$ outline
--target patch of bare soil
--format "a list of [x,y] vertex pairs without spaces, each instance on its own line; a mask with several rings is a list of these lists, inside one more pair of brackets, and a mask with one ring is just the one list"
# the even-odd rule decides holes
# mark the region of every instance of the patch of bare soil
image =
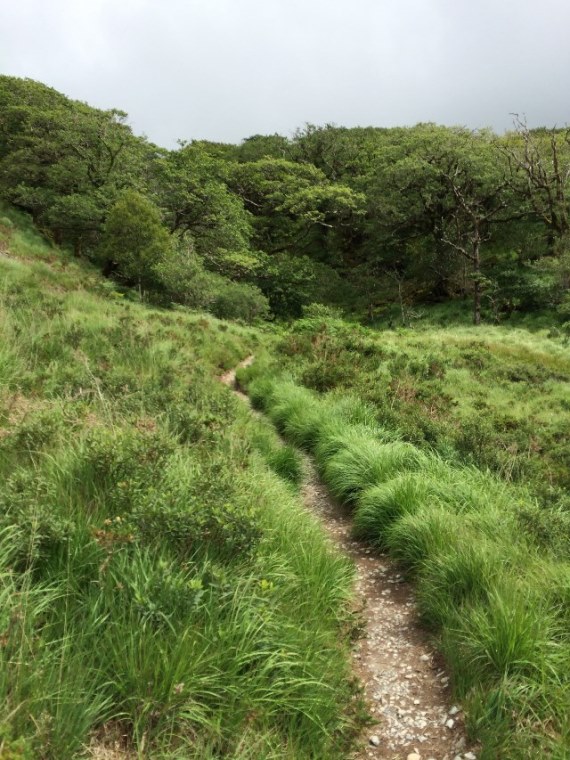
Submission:
[[119,721],[111,721],[102,726],[91,738],[90,744],[86,749],[86,757],[90,760],[134,760],[139,756],[132,747],[129,732]]
[[42,400],[34,399],[25,396],[19,393],[9,394],[3,398],[0,398],[0,411],[5,418],[5,427],[0,426],[0,439],[9,436],[17,426],[21,424],[29,415],[48,406],[48,403]]
[[233,389],[234,394],[243,401],[249,404],[249,400],[246,394],[245,394],[236,386],[236,374],[239,369],[250,366],[254,360],[254,356],[252,355],[247,357],[234,368],[221,375],[219,379],[223,384]]

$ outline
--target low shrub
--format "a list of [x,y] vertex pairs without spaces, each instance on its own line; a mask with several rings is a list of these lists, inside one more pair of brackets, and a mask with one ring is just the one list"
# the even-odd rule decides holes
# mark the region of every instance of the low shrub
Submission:
[[21,572],[32,568],[41,567],[58,553],[70,541],[74,534],[74,523],[58,508],[55,485],[38,472],[27,468],[20,468],[7,479],[0,493],[0,531],[11,529],[11,553],[15,567]]
[[222,285],[222,278],[220,278],[220,284],[209,308],[214,315],[223,319],[239,319],[249,322],[259,319],[263,319],[269,317],[269,302],[258,287],[250,284],[233,282],[228,280]]

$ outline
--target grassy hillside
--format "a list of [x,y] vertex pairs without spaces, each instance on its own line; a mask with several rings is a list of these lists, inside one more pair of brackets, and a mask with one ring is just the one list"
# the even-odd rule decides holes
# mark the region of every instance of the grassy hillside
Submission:
[[570,345],[567,338],[554,331],[488,326],[477,328],[462,326],[426,326],[413,330],[369,330],[334,320],[311,319],[298,322],[281,343],[281,352],[290,357],[292,367],[302,383],[319,391],[349,390],[371,403],[380,423],[401,431],[408,441],[433,447],[444,454],[491,469],[505,479],[527,483],[543,501],[551,502],[563,499],[570,483],[570,450],[566,433],[570,424]]
[[282,446],[271,429],[249,415],[215,377],[269,340],[269,334],[184,311],[159,311],[131,301],[90,270],[45,244],[19,216],[0,219],[0,568],[0,754],[9,759],[103,757],[105,748],[123,749],[127,756],[162,758],[338,758],[345,757],[351,722],[346,638],[351,568],[328,548],[317,526],[301,511],[292,481],[299,475],[295,452]]
[[432,632],[451,669],[454,692],[464,705],[471,735],[483,742],[483,758],[567,758],[570,754],[570,550],[570,514],[565,490],[567,457],[561,433],[568,421],[566,394],[570,355],[566,343],[524,331],[457,329],[377,333],[334,320],[315,319],[298,322],[281,341],[277,359],[258,363],[240,374],[252,398],[290,441],[312,453],[323,478],[335,496],[353,510],[355,535],[392,554],[417,585],[417,602],[425,625]]

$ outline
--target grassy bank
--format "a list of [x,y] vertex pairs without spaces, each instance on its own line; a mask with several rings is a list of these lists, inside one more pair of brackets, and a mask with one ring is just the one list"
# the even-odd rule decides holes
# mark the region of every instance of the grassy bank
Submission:
[[404,440],[402,434],[380,424],[376,408],[354,396],[338,393],[320,395],[272,372],[261,363],[240,373],[254,403],[265,411],[285,437],[313,454],[324,481],[335,496],[354,510],[354,533],[393,555],[417,584],[417,600],[424,624],[433,633],[451,669],[454,693],[465,707],[470,735],[482,741],[484,758],[567,758],[570,753],[570,678],[570,566],[564,558],[563,543],[539,541],[532,525],[525,528],[521,516],[533,513],[532,497],[519,486],[515,487],[494,475]]
[[0,754],[9,759],[103,757],[105,748],[118,747],[131,757],[216,759],[343,758],[350,740],[352,719],[346,644],[351,567],[328,548],[318,527],[300,508],[294,485],[300,474],[296,452],[281,445],[270,427],[252,418],[215,377],[267,341],[266,333],[183,311],[159,311],[131,301],[90,270],[49,246],[13,217],[0,225],[0,474],[0,704]]
[[377,422],[391,429],[398,429],[407,441],[436,449],[444,456],[490,469],[504,479],[526,484],[543,504],[569,504],[567,493],[570,482],[570,450],[567,434],[570,423],[568,392],[570,385],[570,346],[566,337],[554,331],[486,326],[477,329],[466,326],[424,326],[418,329],[374,331],[333,319],[308,319],[297,322],[285,335],[279,348],[282,359],[300,383],[320,392],[335,390],[353,393],[373,406]]

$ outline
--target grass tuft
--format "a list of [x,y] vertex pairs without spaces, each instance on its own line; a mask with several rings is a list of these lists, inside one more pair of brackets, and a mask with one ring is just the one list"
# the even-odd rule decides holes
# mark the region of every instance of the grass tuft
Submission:
[[353,504],[360,493],[371,486],[381,484],[401,472],[417,470],[427,461],[427,457],[415,447],[405,442],[381,443],[373,439],[363,439],[359,445],[351,441],[344,446],[325,463],[323,470],[325,481],[335,496],[345,502]]

